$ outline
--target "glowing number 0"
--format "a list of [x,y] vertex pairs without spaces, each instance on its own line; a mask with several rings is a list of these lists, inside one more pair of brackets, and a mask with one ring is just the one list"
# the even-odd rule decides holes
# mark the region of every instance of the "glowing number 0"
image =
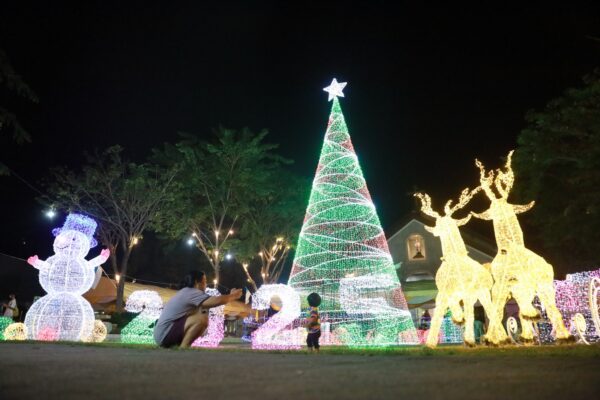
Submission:
[[159,317],[163,307],[163,303],[161,298],[156,291],[140,290],[132,293],[128,298],[125,308],[128,312],[139,313],[131,322],[122,329],[121,336],[121,341],[125,343],[145,343],[154,344],[153,333],[151,326]]
[[294,330],[283,330],[300,316],[300,298],[297,292],[289,286],[281,284],[262,285],[259,290],[253,294],[252,308],[258,310],[265,310],[270,307],[272,296],[278,296],[282,303],[280,311],[274,315],[255,331],[252,334],[252,349],[291,349],[300,347],[298,338],[301,334],[303,328],[298,328]]
[[[220,306],[209,309],[209,322],[205,334],[197,339],[192,343],[192,347],[218,347],[224,336],[224,310],[225,306]],[[211,296],[219,296],[220,292],[213,288],[206,288],[205,293]]]

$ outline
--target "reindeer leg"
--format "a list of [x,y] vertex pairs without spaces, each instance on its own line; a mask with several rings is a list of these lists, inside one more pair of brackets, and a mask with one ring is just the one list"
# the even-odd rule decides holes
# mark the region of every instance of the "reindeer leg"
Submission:
[[431,348],[435,348],[437,346],[439,339],[439,333],[442,321],[445,313],[448,307],[447,300],[447,296],[439,292],[436,301],[436,306],[434,314],[431,323],[426,342],[427,347]]
[[485,340],[491,344],[498,345],[506,342],[509,340],[503,325],[502,322],[504,314],[504,309],[506,302],[509,297],[509,293],[505,283],[503,282],[497,282],[492,289],[492,303],[491,312],[487,315],[490,319],[489,327],[485,336]]
[[465,323],[464,326],[464,339],[465,343],[469,346],[475,346],[474,329],[474,305],[476,300],[470,297],[463,300],[464,302]]
[[449,303],[449,307],[451,311],[452,317],[453,322],[458,325],[460,325],[464,323],[464,314],[463,309],[460,304],[461,299],[455,298],[454,297],[448,299]]
[[[478,297],[480,301],[484,308],[486,314],[489,320],[489,326],[488,333],[486,333],[482,339],[482,341],[497,344],[504,342],[508,340],[508,338],[502,326],[502,314],[498,313],[494,304],[491,298],[490,291],[486,289],[480,291]],[[490,339],[492,337],[487,335],[493,330],[496,331],[496,336],[494,340]]]
[[525,318],[521,312],[519,312],[519,317],[521,325],[521,337],[525,342],[525,344],[529,344],[533,343],[534,338],[534,334],[533,323],[530,319]]

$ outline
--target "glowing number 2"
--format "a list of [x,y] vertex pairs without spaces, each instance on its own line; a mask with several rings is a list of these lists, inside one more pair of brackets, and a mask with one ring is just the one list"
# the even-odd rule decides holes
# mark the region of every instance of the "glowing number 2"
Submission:
[[300,347],[298,339],[303,331],[301,327],[294,330],[283,330],[300,316],[300,298],[297,292],[289,286],[281,284],[262,285],[258,291],[253,294],[252,308],[256,310],[265,310],[269,308],[273,297],[278,296],[281,300],[281,309],[260,327],[252,333],[252,349],[291,349]]
[[[198,338],[192,343],[192,347],[218,347],[224,336],[224,310],[225,306],[220,306],[209,309],[209,321],[208,326],[204,335]],[[205,293],[211,296],[218,296],[221,294],[218,290],[211,288],[206,288]]]
[[121,341],[125,343],[142,343],[153,344],[154,342],[152,325],[159,317],[163,307],[163,303],[161,298],[156,291],[141,290],[135,291],[128,297],[125,309],[129,312],[135,312],[139,313],[131,322],[122,329],[121,334]]

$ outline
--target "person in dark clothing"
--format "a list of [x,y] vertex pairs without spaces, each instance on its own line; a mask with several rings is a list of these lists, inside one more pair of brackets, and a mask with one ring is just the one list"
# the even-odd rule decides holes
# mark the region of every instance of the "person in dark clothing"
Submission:
[[307,338],[307,345],[309,350],[311,351],[315,349],[318,353],[320,349],[319,339],[321,335],[320,322],[320,318],[318,310],[321,300],[320,296],[316,293],[311,293],[308,297],[308,302],[310,306],[309,317],[307,321],[306,327],[308,331]]

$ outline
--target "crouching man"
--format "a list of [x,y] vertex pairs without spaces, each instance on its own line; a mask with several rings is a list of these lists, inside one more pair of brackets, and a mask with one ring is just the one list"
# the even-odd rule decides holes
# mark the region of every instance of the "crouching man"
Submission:
[[210,296],[205,293],[207,282],[205,274],[200,271],[191,271],[184,279],[181,289],[166,303],[154,329],[154,338],[156,343],[162,347],[180,346],[182,348],[188,348],[199,337],[203,335],[208,326],[208,309],[226,304],[239,298],[242,293],[242,289],[232,289],[230,295]]

